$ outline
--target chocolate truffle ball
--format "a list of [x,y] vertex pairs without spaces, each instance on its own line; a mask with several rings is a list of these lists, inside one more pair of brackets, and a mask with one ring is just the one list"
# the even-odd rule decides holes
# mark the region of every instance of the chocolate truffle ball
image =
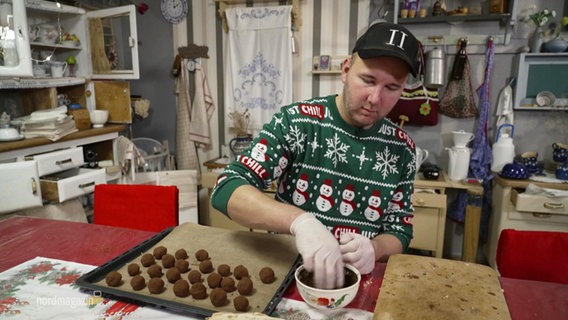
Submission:
[[190,293],[193,298],[198,300],[205,299],[207,296],[207,290],[205,286],[201,282],[197,282],[192,285],[190,289]]
[[275,275],[273,269],[269,267],[265,267],[261,269],[259,273],[259,276],[262,282],[266,284],[269,284],[275,281]]
[[178,259],[187,259],[188,257],[188,255],[186,250],[182,248],[183,249],[178,249],[175,253],[175,258]]
[[151,278],[148,283],[148,288],[151,294],[159,294],[163,292],[165,288],[164,287],[164,281],[160,278]]
[[164,254],[162,257],[162,264],[164,267],[165,268],[171,268],[174,266],[175,262],[175,258],[173,255],[169,254]]
[[216,288],[211,291],[210,296],[211,303],[216,307],[220,307],[225,305],[228,301],[226,291],[221,288]]
[[186,280],[182,279],[178,279],[174,284],[173,290],[175,295],[178,297],[185,297],[189,296],[190,292],[190,288],[189,284]]
[[148,275],[152,278],[156,277],[160,277],[163,275],[161,266],[157,264],[152,264],[147,270]]
[[130,283],[133,290],[137,291],[142,289],[145,288],[146,284],[145,279],[142,275],[136,275],[131,279]]
[[148,267],[154,264],[155,263],[155,259],[153,255],[149,253],[147,253],[143,255],[142,254],[141,261],[142,266],[147,267]]
[[114,287],[120,286],[122,283],[122,274],[116,271],[111,271],[106,275],[105,280],[107,284],[108,285]]
[[220,264],[217,269],[218,273],[222,276],[230,276],[231,272],[230,270],[230,266],[226,264]]
[[132,263],[128,265],[127,269],[128,273],[130,276],[134,276],[140,274],[140,269],[139,265],[135,263]]
[[221,281],[221,287],[227,292],[232,292],[236,290],[235,284],[235,280],[231,277],[224,277]]
[[213,265],[211,261],[212,260],[205,260],[200,262],[199,269],[201,272],[205,274],[210,273],[213,271]]
[[188,274],[188,279],[191,284],[198,283],[202,281],[202,277],[201,279],[202,273],[197,270],[191,270]]
[[249,302],[247,298],[243,296],[236,296],[238,297],[234,298],[233,303],[235,310],[238,311],[244,312],[248,311],[249,307]]
[[251,295],[253,291],[253,284],[252,280],[248,277],[243,277],[245,278],[240,279],[237,285],[237,289],[240,294],[243,295]]
[[153,254],[156,259],[162,259],[162,258],[167,252],[167,248],[163,246],[159,246],[155,248],[154,247]]
[[248,269],[242,265],[239,265],[235,267],[233,273],[236,279],[239,280],[243,278],[243,277],[247,277],[249,276]]
[[203,261],[209,259],[209,256],[208,251],[207,251],[204,249],[200,249],[195,252],[195,258],[199,261]]
[[185,272],[189,271],[189,262],[185,260],[179,260],[179,259],[175,261],[174,267],[178,269],[180,272],[181,273],[187,273]]
[[222,277],[219,273],[213,272],[207,277],[207,281],[208,285],[211,289],[219,287],[222,279]]
[[166,277],[169,283],[174,283],[178,280],[182,278],[181,277],[179,270],[176,268],[171,268],[166,271]]

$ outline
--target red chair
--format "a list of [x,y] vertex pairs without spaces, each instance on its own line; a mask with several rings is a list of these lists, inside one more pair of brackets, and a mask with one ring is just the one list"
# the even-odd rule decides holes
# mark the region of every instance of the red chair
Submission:
[[93,223],[97,224],[122,227],[141,230],[159,232],[165,229],[179,224],[179,220],[178,216],[179,210],[178,202],[179,200],[179,192],[176,186],[137,185],[127,184],[101,184],[95,186],[94,195],[94,202]]
[[502,277],[552,282],[568,284],[568,232],[532,231],[505,229],[501,233],[498,242],[496,257],[496,262],[497,268]]

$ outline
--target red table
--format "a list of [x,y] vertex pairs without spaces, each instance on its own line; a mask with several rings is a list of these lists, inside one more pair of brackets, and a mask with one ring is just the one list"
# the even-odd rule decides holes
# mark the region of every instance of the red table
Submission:
[[[14,217],[0,221],[0,272],[6,270],[38,256],[93,265],[101,265],[156,234],[152,232],[58,220],[51,220],[27,217]],[[501,283],[508,306],[513,319],[568,319],[568,285],[506,278],[500,278]],[[384,263],[377,263],[375,269],[370,275],[366,275],[362,282],[372,279],[373,285],[364,288],[349,307],[373,311],[386,266]],[[284,296],[295,299],[299,296],[293,285]]]

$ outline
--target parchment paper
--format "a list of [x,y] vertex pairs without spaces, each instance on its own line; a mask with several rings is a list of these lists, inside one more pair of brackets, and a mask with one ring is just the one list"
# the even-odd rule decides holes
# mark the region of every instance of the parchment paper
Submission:
[[487,266],[459,261],[411,255],[398,254],[390,257],[387,266],[374,313],[373,320],[435,319],[439,320],[468,319],[511,319],[506,302],[495,271]]
[[[210,227],[189,223],[184,223],[176,228],[163,239],[147,251],[140,254],[151,253],[156,246],[163,246],[167,248],[169,253],[173,255],[178,249],[183,248],[188,252],[188,260],[191,269],[199,270],[199,263],[193,254],[200,249],[204,249],[208,251],[215,270],[221,264],[229,264],[232,273],[235,267],[240,264],[248,268],[254,287],[254,294],[247,296],[250,306],[249,312],[262,312],[282,284],[298,257],[294,238],[289,235],[273,234],[230,230]],[[123,266],[116,270],[122,274],[123,284],[117,289],[134,294],[148,296],[156,299],[157,306],[163,300],[187,304],[189,310],[194,306],[217,312],[223,311],[230,312],[235,312],[232,300],[239,295],[238,291],[227,293],[227,297],[230,303],[225,306],[216,308],[211,303],[209,297],[203,300],[197,300],[189,296],[184,298],[176,297],[173,291],[173,284],[169,283],[164,275],[167,269],[163,268],[163,278],[166,289],[162,294],[150,294],[147,287],[139,291],[134,291],[130,284],[131,276],[128,275],[127,268],[128,264],[134,262],[140,265],[142,275],[149,280],[146,268],[142,266],[139,257],[131,261],[125,261]],[[273,269],[277,280],[271,284],[263,284],[260,279],[259,272],[261,268],[269,266]],[[207,274],[203,274],[202,278],[209,294],[211,290],[207,284]],[[188,271],[180,276],[187,281]],[[98,285],[108,287],[103,279]],[[156,260],[157,263],[161,264],[161,260]],[[235,278],[235,285],[239,282]]]

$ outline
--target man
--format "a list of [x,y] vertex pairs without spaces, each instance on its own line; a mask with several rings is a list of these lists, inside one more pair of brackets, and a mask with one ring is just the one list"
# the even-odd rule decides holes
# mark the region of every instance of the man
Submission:
[[[405,28],[396,24],[378,23],[371,26],[356,42],[352,56],[343,63],[341,79],[345,86],[341,94],[301,101],[282,108],[263,129],[252,145],[261,144],[262,148],[256,146],[228,165],[219,177],[211,198],[213,206],[240,224],[252,228],[293,234],[307,270],[313,272],[316,287],[328,289],[342,287],[344,279],[343,267],[345,263],[352,264],[363,274],[372,272],[376,261],[386,261],[390,255],[405,251],[412,237],[411,219],[414,214],[411,199],[416,168],[415,144],[405,131],[385,118],[397,102],[407,80],[409,72],[416,76],[418,69],[418,40]],[[278,180],[278,189],[274,200],[264,196],[260,190],[267,188],[274,180]],[[257,155],[259,149],[264,156]]]

